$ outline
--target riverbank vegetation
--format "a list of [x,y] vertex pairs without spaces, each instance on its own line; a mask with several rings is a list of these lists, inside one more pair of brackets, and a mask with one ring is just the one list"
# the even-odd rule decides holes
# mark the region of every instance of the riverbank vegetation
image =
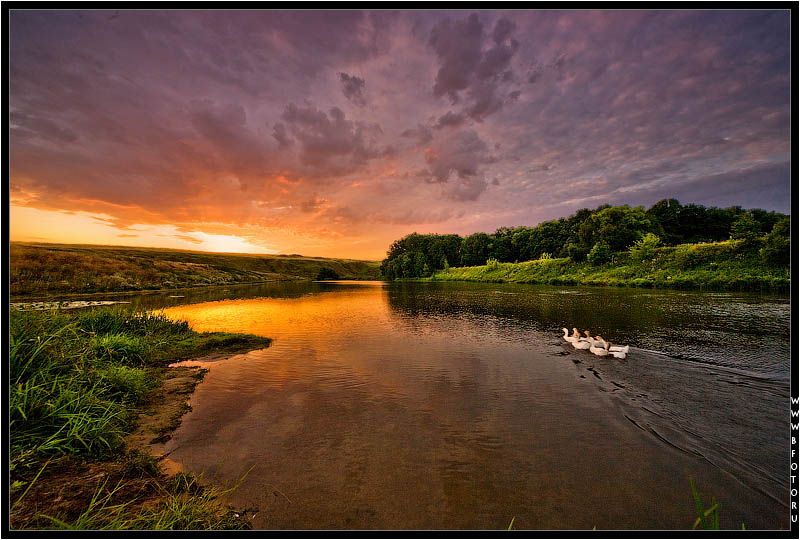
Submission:
[[786,292],[789,288],[789,269],[763,263],[758,252],[741,241],[732,240],[723,242],[694,244],[655,248],[651,256],[639,261],[633,253],[612,253],[602,262],[576,262],[568,258],[547,258],[519,263],[502,263],[492,259],[482,266],[452,268],[435,272],[429,279],[443,281],[509,282],[535,284],[609,286],[690,289],[714,290]]
[[394,242],[380,267],[387,279],[417,278],[450,280],[540,283],[567,285],[601,285],[729,290],[789,290],[790,218],[782,214],[760,210],[706,208],[695,204],[683,205],[675,199],[661,201],[650,208],[604,205],[594,210],[582,209],[567,218],[544,222],[535,227],[500,228],[494,234],[478,233],[462,238],[457,235],[423,235],[414,233]]
[[[92,529],[115,528],[242,528],[247,523],[218,500],[219,491],[203,487],[190,475],[167,477],[145,447],[135,449],[128,440],[138,423],[137,416],[149,402],[163,398],[165,380],[174,375],[164,366],[175,361],[221,351],[232,353],[269,346],[270,339],[251,335],[223,333],[195,333],[186,322],[175,322],[159,314],[106,309],[79,312],[23,312],[11,309],[9,324],[9,403],[11,519],[12,528],[69,528]],[[186,392],[175,394],[184,413]],[[188,392],[203,374],[195,369]]]
[[211,253],[169,249],[107,246],[21,243],[13,242],[10,251],[10,294],[16,297],[31,297],[66,294],[164,289],[270,281],[314,280],[325,267],[343,279],[380,279],[379,262],[344,259],[333,259],[287,255],[266,255]]

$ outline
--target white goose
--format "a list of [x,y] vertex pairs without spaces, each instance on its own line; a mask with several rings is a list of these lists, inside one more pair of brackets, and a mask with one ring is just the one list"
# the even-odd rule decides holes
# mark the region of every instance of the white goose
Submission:
[[[612,352],[621,352],[627,354],[629,351],[629,345],[623,346],[615,346],[609,342],[607,343],[608,347],[608,350]],[[607,345],[606,344],[605,340],[603,340],[599,335],[598,337],[603,342],[603,346]]]
[[[595,341],[590,345],[589,351],[598,356],[606,356],[609,354],[608,345],[609,344],[605,343],[601,336],[596,336]],[[604,345],[601,347],[596,347],[595,344],[597,343],[601,343]]]
[[609,353],[616,358],[621,359],[625,359],[627,355],[627,350],[628,346],[626,346],[624,351],[622,350],[617,350],[617,351],[609,349]]
[[581,338],[581,340],[572,343],[572,344],[575,349],[586,350],[590,348],[592,344],[588,341]]
[[577,337],[571,336],[568,334],[568,330],[566,328],[562,328],[564,335],[563,337],[565,341],[575,344],[580,339]]

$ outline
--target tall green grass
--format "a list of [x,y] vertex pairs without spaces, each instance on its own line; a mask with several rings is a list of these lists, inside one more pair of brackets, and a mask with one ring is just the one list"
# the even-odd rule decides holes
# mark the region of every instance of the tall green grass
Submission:
[[[172,321],[162,314],[103,308],[79,312],[25,312],[12,309],[9,322],[9,408],[11,488],[16,494],[11,511],[19,510],[30,489],[38,482],[46,482],[50,461],[69,455],[96,461],[127,460],[131,454],[124,449],[124,438],[132,429],[136,409],[161,382],[160,367],[169,362],[215,350],[237,351],[268,346],[270,339],[251,335],[193,332],[186,321]],[[79,516],[41,516],[47,527],[78,529],[180,529],[241,528],[244,524],[219,504],[217,490],[181,488],[179,484],[163,486],[157,464],[147,458],[126,463],[124,470],[145,472],[153,477],[149,482],[161,491],[157,506],[134,506],[134,500],[126,498],[130,481],[124,475],[113,484],[102,482]]]
[[217,333],[200,334],[193,332],[185,321],[171,321],[165,315],[119,309],[100,309],[80,313],[12,311],[10,319],[9,354],[11,469],[30,465],[43,457],[68,454],[103,457],[120,448],[124,436],[130,431],[132,406],[141,402],[158,383],[158,377],[146,368],[218,348],[227,349],[245,346],[267,346],[269,339],[235,334]]

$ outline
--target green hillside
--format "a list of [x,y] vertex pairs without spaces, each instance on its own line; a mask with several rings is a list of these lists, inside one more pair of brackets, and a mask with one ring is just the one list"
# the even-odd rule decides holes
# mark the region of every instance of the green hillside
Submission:
[[530,283],[535,284],[620,286],[689,289],[789,291],[790,273],[788,266],[774,266],[763,263],[758,251],[744,242],[735,240],[710,243],[689,244],[657,248],[651,256],[644,260],[639,260],[626,253],[614,254],[613,259],[603,264],[593,264],[589,262],[575,262],[568,258],[548,258],[518,263],[506,263],[491,261],[487,265],[468,267],[455,267],[436,272],[428,279],[435,280]]

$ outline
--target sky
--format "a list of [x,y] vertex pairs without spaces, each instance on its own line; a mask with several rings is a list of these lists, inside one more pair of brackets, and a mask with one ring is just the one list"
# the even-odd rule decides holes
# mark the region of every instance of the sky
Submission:
[[382,259],[392,241],[412,232],[469,234],[505,226],[531,225],[604,204],[650,205],[666,197],[712,206],[790,211],[790,35],[788,11],[324,11],[50,11],[10,10],[10,235],[12,240],[158,246],[202,250]]

